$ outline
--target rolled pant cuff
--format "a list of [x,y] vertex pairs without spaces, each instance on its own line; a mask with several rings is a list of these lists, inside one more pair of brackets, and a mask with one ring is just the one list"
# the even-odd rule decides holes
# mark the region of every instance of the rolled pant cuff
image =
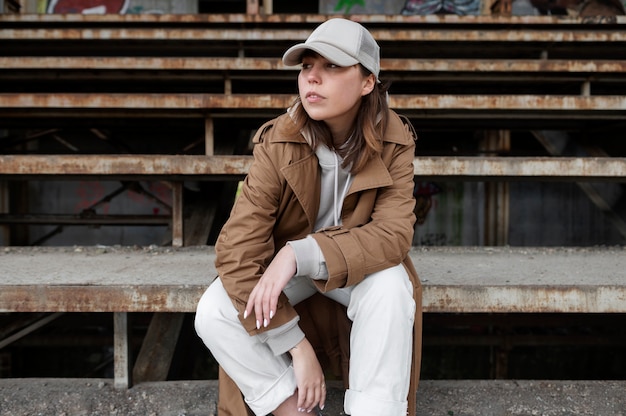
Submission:
[[375,398],[362,392],[348,389],[345,394],[344,405],[344,409],[346,413],[352,416],[407,416],[408,401],[401,402],[391,401]]
[[293,367],[289,366],[270,388],[258,397],[249,400],[248,398],[245,399],[247,406],[253,411],[255,415],[260,415],[264,416],[269,414],[274,410],[295,392],[297,384]]

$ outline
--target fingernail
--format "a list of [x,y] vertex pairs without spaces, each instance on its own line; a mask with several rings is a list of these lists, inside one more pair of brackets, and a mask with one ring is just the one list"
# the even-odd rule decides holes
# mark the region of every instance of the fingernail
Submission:
[[260,324],[259,320],[256,320],[256,328],[259,329],[260,329]]
[[304,409],[302,408],[298,408],[298,412],[304,412]]
[[272,319],[274,315],[274,311],[270,311],[270,316],[269,314],[270,320]]
[[320,410],[324,410],[325,405],[321,405],[323,406],[320,406]]
[[264,327],[267,327],[268,325],[268,320],[266,319],[264,319],[263,324]]
[[243,316],[244,321],[247,317],[247,310],[245,310]]

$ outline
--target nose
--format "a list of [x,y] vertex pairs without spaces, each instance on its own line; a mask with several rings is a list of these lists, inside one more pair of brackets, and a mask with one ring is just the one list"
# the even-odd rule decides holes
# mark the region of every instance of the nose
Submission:
[[312,65],[309,70],[307,74],[307,81],[310,83],[319,83],[320,81],[320,76],[319,69],[318,65]]

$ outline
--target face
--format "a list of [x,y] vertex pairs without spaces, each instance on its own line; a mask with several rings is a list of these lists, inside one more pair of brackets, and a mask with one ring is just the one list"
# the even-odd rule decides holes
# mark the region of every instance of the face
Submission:
[[306,55],[302,58],[302,67],[298,79],[299,93],[303,106],[307,113],[312,119],[325,122],[334,134],[351,128],[360,105],[361,97],[367,95],[374,89],[375,79],[373,75],[364,76],[359,65],[344,67],[337,66],[318,54]]

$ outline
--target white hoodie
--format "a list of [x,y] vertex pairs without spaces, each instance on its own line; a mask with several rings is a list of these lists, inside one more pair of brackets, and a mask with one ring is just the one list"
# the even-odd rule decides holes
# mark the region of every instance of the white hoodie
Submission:
[[[339,155],[324,144],[320,144],[315,151],[318,158],[321,171],[320,205],[317,218],[314,226],[314,230],[341,224],[341,212],[344,199],[353,180],[349,165],[346,169],[342,167],[343,160]],[[296,276],[307,276],[316,280],[328,280],[328,271],[322,251],[314,238],[309,236],[303,239],[291,241],[287,243],[294,249],[297,265]],[[262,342],[266,342],[275,355],[283,354],[295,346],[304,338],[304,334],[297,324],[299,317],[292,320],[279,327],[264,332],[258,335]],[[311,139],[308,135],[303,133],[306,140],[311,143]]]
[[[343,201],[353,180],[349,167],[345,168],[341,167],[343,160],[336,152],[330,149],[326,145],[320,144],[315,151],[321,170],[321,182],[320,205],[314,229],[319,230],[327,227],[340,225]],[[317,280],[327,280],[328,273],[323,255],[315,239],[310,236],[303,239],[289,242],[295,253],[297,264],[297,271],[296,276],[307,276]],[[305,135],[306,140],[310,143],[310,139]]]

